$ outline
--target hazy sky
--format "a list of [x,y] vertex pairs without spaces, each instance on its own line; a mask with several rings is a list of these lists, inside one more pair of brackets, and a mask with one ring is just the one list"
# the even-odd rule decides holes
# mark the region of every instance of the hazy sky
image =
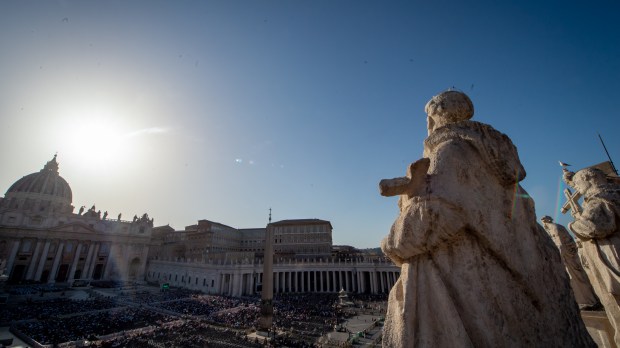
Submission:
[[420,157],[426,132],[424,105],[433,96],[453,86],[469,94],[475,106],[474,120],[489,123],[513,139],[528,174],[522,185],[535,198],[538,215],[552,215],[565,224],[569,218],[559,215],[561,160],[578,169],[607,159],[596,132],[602,134],[612,158],[620,165],[619,100],[615,92],[620,82],[620,3],[616,1],[317,1],[16,1],[0,1],[0,190],[3,194],[20,177],[40,170],[57,151],[61,175],[72,186],[75,211],[82,205],[108,211],[111,217],[148,213],[158,226],[168,224],[179,230],[203,218],[239,228],[265,227],[271,206],[274,219],[318,218],[332,221],[334,243],[376,248],[398,214],[397,199],[379,196],[378,181],[404,175],[407,165]]

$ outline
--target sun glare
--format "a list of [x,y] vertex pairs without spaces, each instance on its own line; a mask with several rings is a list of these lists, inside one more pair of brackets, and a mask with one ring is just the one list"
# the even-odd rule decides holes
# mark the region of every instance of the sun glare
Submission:
[[59,125],[57,146],[56,150],[60,152],[62,158],[78,163],[84,169],[100,170],[111,167],[120,167],[131,156],[132,148],[137,144],[125,135],[130,132],[120,113],[100,108],[85,108],[81,110],[75,110],[65,115],[65,124]]

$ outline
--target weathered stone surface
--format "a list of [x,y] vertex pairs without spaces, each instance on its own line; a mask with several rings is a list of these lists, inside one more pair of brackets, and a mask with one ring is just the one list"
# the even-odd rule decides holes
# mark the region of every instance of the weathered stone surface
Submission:
[[577,250],[577,245],[564,226],[554,223],[552,218],[544,215],[541,219],[543,226],[554,242],[560,252],[561,258],[570,277],[570,283],[574,293],[576,301],[582,309],[589,309],[597,306],[599,302],[590,283],[588,276],[582,266]]
[[583,262],[583,266],[597,295],[604,307],[608,318],[615,331],[614,338],[616,345],[620,347],[620,309],[618,301],[620,294],[620,236],[618,223],[620,222],[620,186],[616,184],[608,184],[604,173],[598,169],[588,168],[579,171],[573,175],[565,175],[566,182],[580,193],[584,198],[583,205],[579,214],[574,214],[574,220],[568,226],[580,240],[582,246],[578,250]]
[[515,147],[508,137],[487,125],[469,120],[473,114],[473,106],[467,95],[449,90],[433,98],[427,105],[429,135],[424,144],[423,156],[431,161],[428,170],[424,175],[424,186],[418,195],[401,194],[399,205],[401,211],[389,234],[382,242],[382,250],[401,267],[401,276],[390,293],[383,340],[383,347],[588,347],[594,345],[582,321],[557,250],[550,238],[536,221],[533,201],[517,183],[526,176]]

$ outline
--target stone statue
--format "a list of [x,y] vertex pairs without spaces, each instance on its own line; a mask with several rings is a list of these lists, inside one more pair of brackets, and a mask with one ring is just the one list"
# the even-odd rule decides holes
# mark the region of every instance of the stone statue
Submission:
[[121,219],[122,213],[119,213],[117,218],[119,222],[120,220],[121,222]]
[[541,219],[543,226],[552,239],[559,250],[564,265],[570,277],[570,283],[574,293],[576,301],[579,305],[580,309],[586,310],[590,310],[599,306],[599,302],[590,283],[589,279],[582,266],[577,250],[577,245],[564,226],[554,223],[550,216],[543,216]]
[[108,216],[108,212],[106,210],[103,215],[103,218],[101,219],[106,220],[107,216]]
[[83,211],[84,213],[85,207],[86,206],[81,206],[79,210],[78,215],[82,215]]
[[383,250],[401,269],[401,276],[390,292],[383,337],[383,347],[595,347],[583,323],[558,252],[550,238],[536,220],[533,201],[519,185],[525,174],[515,147],[508,137],[488,125],[468,120],[473,116],[473,104],[465,94],[457,91],[447,91],[431,99],[426,106],[429,137],[424,142],[423,159],[409,166],[407,177],[381,181],[380,188],[384,195],[400,194],[400,214],[381,245]]
[[615,344],[620,347],[620,309],[618,300],[620,296],[620,225],[620,186],[616,184],[608,184],[606,176],[602,171],[592,168],[587,168],[579,171],[566,179],[567,184],[572,187],[584,197],[583,204],[580,214],[573,214],[574,221],[568,224],[569,228],[581,242],[581,246],[578,250],[581,256],[584,268],[596,293],[605,309],[606,314],[615,331]]

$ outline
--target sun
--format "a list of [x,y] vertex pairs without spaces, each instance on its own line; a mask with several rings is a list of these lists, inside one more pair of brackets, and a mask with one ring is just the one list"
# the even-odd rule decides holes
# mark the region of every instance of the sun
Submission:
[[110,108],[92,107],[73,110],[64,117],[62,123],[56,126],[57,132],[54,151],[58,151],[64,160],[79,163],[79,166],[86,170],[103,171],[112,167],[122,167],[131,155],[136,144],[131,142],[128,136],[129,128],[124,119],[122,114]]

